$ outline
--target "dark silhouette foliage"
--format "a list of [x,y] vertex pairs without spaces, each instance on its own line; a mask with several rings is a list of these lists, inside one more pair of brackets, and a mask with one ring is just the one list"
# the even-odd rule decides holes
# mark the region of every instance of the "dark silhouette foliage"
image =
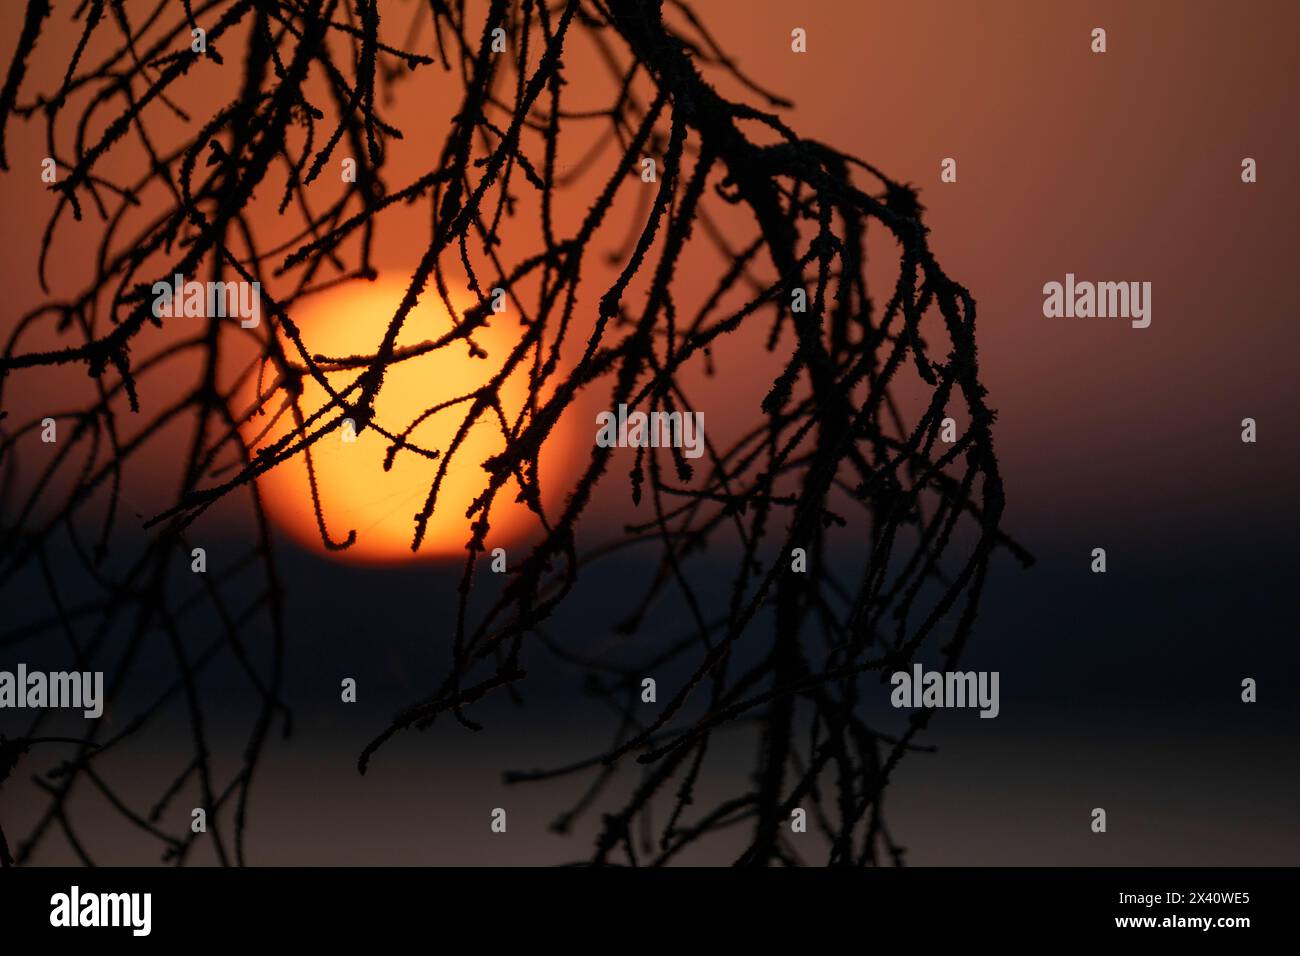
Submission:
[[[362,773],[394,734],[447,717],[475,729],[471,704],[524,683],[526,654],[550,651],[617,710],[609,749],[564,768],[508,774],[514,783],[570,775],[588,784],[557,829],[587,810],[604,814],[592,861],[659,865],[726,828],[747,828],[741,864],[799,863],[788,825],[793,808],[806,807],[834,865],[903,862],[882,812],[887,781],[930,717],[918,710],[895,735],[867,724],[862,689],[932,646],[952,669],[971,635],[991,557],[1000,545],[1029,560],[1000,530],[1004,494],[977,360],[975,299],[935,261],[915,191],[862,160],[801,136],[774,112],[789,105],[740,71],[687,0],[433,0],[383,11],[412,18],[403,49],[380,42],[378,0],[85,0],[73,12],[85,31],[60,89],[36,94],[24,80],[51,14],[45,0],[30,0],[0,100],[0,163],[10,168],[3,132],[15,122],[43,121],[60,174],[43,252],[70,219],[102,222],[94,278],[76,298],[49,301],[16,322],[0,354],[0,410],[11,383],[63,364],[85,368],[100,400],[56,416],[71,434],[25,500],[6,482],[0,542],[0,590],[67,534],[102,598],[68,607],[45,575],[56,613],[36,625],[0,629],[0,647],[50,639],[88,623],[96,636],[74,644],[77,666],[108,671],[110,701],[144,642],[162,637],[172,650],[176,678],[142,711],[109,731],[101,720],[41,785],[50,792],[47,817],[14,854],[21,862],[54,826],[91,862],[66,807],[73,785],[92,786],[181,863],[196,835],[164,833],[156,823],[180,788],[197,782],[219,860],[242,864],[250,789],[272,725],[290,728],[281,688],[286,621],[271,532],[254,478],[336,434],[345,418],[384,434],[394,455],[425,454],[440,468],[411,533],[417,547],[467,429],[483,420],[506,436],[508,450],[482,465],[447,675],[394,717],[359,757]],[[741,438],[689,462],[676,448],[628,451],[630,495],[653,516],[590,548],[583,517],[616,452],[596,446],[557,510],[543,506],[537,456],[563,413],[589,388],[640,411],[693,412],[683,374],[725,361],[732,332],[760,322],[782,366]],[[427,201],[432,229],[403,301],[371,356],[310,355],[292,319],[299,299],[348,278],[373,276],[372,246],[390,208]],[[471,347],[495,287],[508,289],[521,333],[483,388],[441,404],[463,418],[447,448],[423,448],[374,421],[374,404],[392,364],[434,349]],[[648,656],[633,663],[578,653],[546,625],[589,566],[627,548],[654,548],[658,567],[615,630]],[[186,701],[195,756],[149,810],[128,808],[95,768],[176,698]],[[195,333],[150,351],[150,285],[174,274],[261,282],[264,322],[254,331],[211,317]],[[147,514],[141,553],[108,574],[129,464],[152,435],[183,421],[190,439],[177,456],[176,495]],[[385,160],[401,132],[383,119],[383,103],[431,83],[458,83],[462,102],[428,171],[409,183],[390,182]],[[219,658],[237,662],[260,701],[238,770],[222,777],[210,756],[199,672]],[[217,504],[238,497],[261,531],[247,553],[195,581],[172,572],[189,561],[188,528]],[[498,595],[479,609],[470,605],[500,496],[524,500],[542,531]],[[752,788],[701,807],[700,784],[731,729],[746,729],[758,743]],[[592,43],[608,68],[609,108],[595,113],[566,110],[566,50]],[[231,96],[213,116],[189,115],[171,92],[205,58],[222,64]],[[413,350],[395,343],[419,296],[439,295],[456,321],[452,331]],[[299,220],[292,243],[263,246],[251,212],[283,171],[278,214]],[[611,283],[592,279],[611,234],[625,234],[611,213],[626,195],[644,196]],[[898,255],[896,279],[877,306],[866,288],[868,232]],[[148,407],[143,383],[197,356],[198,374],[169,407]],[[634,643],[652,602],[681,601],[690,632]],[[702,593],[690,570],[707,548],[735,560],[728,593]],[[677,276],[702,261],[701,246],[723,262],[703,303],[687,306]],[[345,154],[357,160],[356,186],[322,207],[310,187]],[[238,427],[254,416],[293,416],[290,434],[253,452]],[[218,372],[235,336],[255,336],[260,354],[232,386]],[[134,181],[111,181],[104,160],[131,140],[149,158]],[[0,420],[0,465],[11,465],[41,421]],[[184,142],[162,150],[147,121],[157,112],[186,119]],[[204,648],[182,638],[181,618],[215,614],[221,632]],[[498,389],[516,369],[527,370],[530,399],[521,411],[504,407]],[[686,672],[650,710],[639,705],[642,676]],[[576,171],[557,164],[567,142],[586,142],[595,123],[599,142]],[[317,497],[316,517],[327,548],[348,548],[356,533],[336,534]],[[905,380],[928,397],[910,424],[896,397]],[[112,56],[82,63],[89,37],[116,30]],[[68,345],[33,350],[23,343],[36,327],[55,327]],[[305,409],[297,398],[308,376],[331,396],[325,409]],[[252,621],[270,622],[270,647],[248,648],[241,634]],[[565,235],[554,212],[561,202],[586,208],[577,229]],[[458,314],[448,289],[467,280],[480,305]],[[630,797],[610,796],[617,770],[640,770]],[[260,408],[239,408],[237,390],[258,375]],[[122,625],[131,635],[107,663],[105,634]],[[261,583],[232,607],[227,585],[252,578]],[[17,764],[27,739],[4,744],[4,774]],[[642,157],[656,157],[660,176],[650,185],[638,176]],[[128,232],[125,213],[145,203],[148,224]],[[88,539],[83,518],[93,500],[107,501]],[[325,370],[355,369],[349,388],[331,386]],[[938,439],[948,414],[963,424],[955,443]],[[323,79],[329,102],[312,100],[308,78]],[[191,51],[193,25],[205,25],[206,51]],[[791,570],[794,548],[806,552],[807,572]],[[216,822],[233,807],[233,835]],[[747,231],[720,226],[742,214]]]

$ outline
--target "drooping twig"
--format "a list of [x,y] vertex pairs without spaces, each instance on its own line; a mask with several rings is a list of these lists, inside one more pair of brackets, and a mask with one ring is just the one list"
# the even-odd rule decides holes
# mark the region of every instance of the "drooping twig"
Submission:
[[[592,860],[664,863],[729,827],[748,827],[742,864],[799,862],[784,825],[795,807],[808,807],[837,865],[902,861],[881,810],[889,776],[927,722],[923,711],[892,735],[864,718],[864,687],[934,644],[952,667],[970,638],[992,552],[1001,545],[1028,559],[1000,530],[1004,496],[976,356],[975,299],[935,261],[915,192],[867,163],[801,136],[773,111],[789,106],[744,76],[684,0],[505,0],[435,3],[414,13],[407,44],[424,34],[433,57],[383,43],[376,0],[207,1],[192,16],[209,24],[206,54],[190,51],[190,12],[162,2],[134,28],[119,3],[94,29],[121,33],[109,57],[71,68],[58,94],[22,102],[24,70],[48,13],[34,1],[0,103],[0,122],[42,114],[62,177],[45,253],[65,212],[102,211],[103,236],[92,282],[74,299],[49,302],[18,320],[0,355],[0,407],[10,381],[74,362],[91,372],[99,400],[58,416],[72,431],[37,490],[5,512],[1,588],[67,533],[104,597],[74,608],[49,584],[55,616],[0,638],[5,647],[91,624],[81,658],[113,661],[111,687],[119,686],[147,645],[166,649],[177,680],[111,738],[98,725],[50,789],[49,811],[17,856],[28,855],[55,823],[86,857],[69,823],[68,793],[85,779],[178,862],[194,842],[155,826],[177,790],[194,785],[210,814],[233,807],[233,842],[216,824],[208,832],[219,860],[243,862],[247,796],[280,700],[286,622],[258,476],[302,456],[350,419],[391,442],[389,456],[423,454],[438,466],[411,535],[418,548],[451,468],[486,468],[485,485],[465,516],[472,522],[448,669],[360,754],[362,772],[393,735],[448,715],[473,729],[472,704],[526,681],[525,654],[549,653],[616,711],[610,748],[561,769],[510,774],[509,781],[590,775],[574,813],[608,802]],[[726,446],[709,437],[695,462],[673,447],[630,452],[629,495],[649,516],[599,545],[584,519],[616,451],[595,445],[562,500],[542,493],[538,456],[568,408],[592,387],[628,409],[692,415],[700,406],[684,382],[735,360],[737,330],[758,325],[779,367],[741,436]],[[373,238],[397,205],[427,201],[432,229],[406,293],[371,356],[313,356],[292,319],[297,301],[346,277],[373,277]],[[493,288],[507,289],[521,332],[478,391],[461,397],[431,394],[426,411],[400,431],[374,418],[387,370],[420,354],[473,342]],[[655,569],[615,629],[644,659],[591,655],[546,630],[588,567],[632,548],[655,556]],[[156,278],[200,272],[262,284],[267,322],[252,334],[212,318],[200,333],[159,345],[146,291]],[[124,804],[96,766],[174,701],[184,703],[195,752],[149,813]],[[384,168],[399,131],[381,116],[382,94],[411,95],[438,60],[462,96],[434,164],[411,183],[389,184]],[[123,574],[103,574],[130,462],[171,421],[190,427],[174,495],[148,515],[146,540]],[[260,699],[239,772],[223,783],[212,770],[199,671],[224,654],[236,660]],[[217,503],[243,495],[260,531],[250,554],[182,597],[167,571],[187,552],[187,529]],[[502,493],[534,510],[539,537],[499,596],[474,614],[476,575]],[[229,103],[169,148],[158,145],[147,121],[187,74],[220,56]],[[757,748],[753,788],[696,811],[718,750],[744,740]],[[590,40],[608,71],[608,109],[567,110],[569,51]],[[438,296],[455,321],[447,334],[418,348],[398,347],[398,336],[420,296]],[[898,273],[881,309],[867,293],[868,231],[898,246]],[[317,210],[311,189],[343,142],[357,165],[356,188]],[[171,406],[146,408],[141,386],[196,355],[201,373]],[[92,94],[77,123],[116,109],[99,140],[67,147],[61,123],[81,94]],[[151,159],[135,182],[110,183],[104,161],[131,136]],[[421,448],[410,437],[423,418],[452,409],[462,418],[447,448]],[[287,245],[259,247],[254,215],[263,201],[297,222]],[[256,335],[260,356],[234,384],[219,374],[233,335]],[[485,462],[467,460],[463,439],[476,424],[500,431],[506,450]],[[688,627],[678,635],[652,632],[644,611],[659,601],[680,601]],[[186,643],[178,621],[203,609],[222,625],[210,645]],[[96,494],[110,501],[93,550],[79,549],[79,526]],[[260,670],[244,645],[243,624],[266,621],[273,652]],[[254,448],[243,427],[264,414],[288,416],[287,432]],[[238,608],[226,603],[227,580],[256,566],[264,584]],[[675,675],[656,708],[641,708],[638,686],[648,673]],[[0,433],[0,462],[18,456],[40,419]],[[697,574],[706,552],[735,562],[726,590]],[[125,215],[152,186],[169,196],[131,233]],[[334,538],[313,479],[313,503],[324,546],[345,551],[356,534]],[[69,344],[33,351],[23,343],[36,328],[54,326]],[[688,269],[712,279],[711,292],[693,304],[679,277]],[[502,402],[503,383],[522,374],[529,384],[522,408]],[[902,388],[929,396],[910,424],[895,399]],[[76,477],[51,518],[39,508],[65,473]],[[328,396],[320,408],[303,405],[301,383],[310,376]],[[949,445],[938,439],[946,415],[962,419],[965,432]],[[620,769],[641,773],[629,796],[611,796]],[[450,291],[461,280],[479,304],[459,314]],[[272,167],[288,170],[285,190],[263,200]],[[248,378],[261,382],[258,409],[238,407]],[[558,215],[564,195],[585,197],[581,217]],[[310,79],[323,80],[332,103],[310,100]],[[618,274],[605,278],[600,255],[614,248]],[[661,173],[652,184],[637,176],[647,156]],[[636,208],[630,238],[615,209]],[[325,373],[352,372],[345,387]]]

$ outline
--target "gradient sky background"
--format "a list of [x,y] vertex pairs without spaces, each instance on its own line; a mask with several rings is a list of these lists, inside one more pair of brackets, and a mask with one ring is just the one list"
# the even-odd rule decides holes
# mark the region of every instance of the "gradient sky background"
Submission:
[[[972,290],[978,302],[982,373],[999,416],[997,445],[1009,483],[1011,518],[1043,529],[1115,518],[1173,533],[1195,521],[1267,528],[1290,512],[1300,471],[1294,416],[1294,308],[1288,268],[1297,237],[1297,187],[1287,168],[1300,136],[1291,122],[1300,68],[1291,54],[1297,13],[1291,4],[1180,3],[1175,14],[1157,4],[808,3],[795,11],[773,0],[747,4],[744,17],[730,3],[704,0],[705,21],[749,74],[796,102],[786,117],[804,134],[859,155],[921,190],[934,249],[948,272]],[[10,240],[0,276],[6,287],[5,315],[11,317],[43,301],[34,277],[38,232],[53,204],[30,161],[0,181]],[[1155,320],[1144,331],[1106,320],[1047,320],[1042,315],[1042,285],[1070,272],[1081,278],[1152,281]],[[404,183],[422,169],[424,150],[439,143],[455,84],[426,69],[427,83],[388,109],[408,138],[394,150],[392,182]],[[428,227],[421,207],[380,235],[380,264],[405,266]],[[55,292],[68,291],[98,232],[91,223],[63,232]],[[41,125],[13,121],[9,133],[15,158],[44,155]],[[605,95],[591,50],[577,48],[570,73],[590,80],[593,105]],[[1261,440],[1254,448],[1240,448],[1239,421],[1248,415],[1259,420]],[[0,10],[0,29],[13,45],[22,5]],[[1109,52],[1092,55],[1087,37],[1094,24],[1108,28]],[[408,4],[393,4],[384,24],[395,34],[405,31]],[[789,29],[806,28],[810,50],[802,57],[789,52]],[[1247,155],[1259,161],[1259,183],[1240,183],[1240,160]],[[1251,454],[1251,492],[1243,501],[1236,461]],[[61,59],[42,56],[35,72],[47,81],[62,74]],[[940,160],[958,160],[958,183],[939,183]],[[704,289],[717,273],[711,270],[681,281]],[[879,252],[882,295],[893,252]],[[62,40],[76,41],[64,17],[55,13]],[[729,376],[720,395],[733,404],[736,379]],[[217,94],[196,81],[195,94],[219,103]]]
[[[1003,717],[991,722],[941,714],[931,737],[941,752],[906,761],[892,799],[896,827],[919,863],[1300,863],[1296,759],[1296,536],[1300,528],[1294,269],[1300,190],[1295,177],[1299,10],[1293,3],[877,3],[702,0],[696,9],[744,70],[797,104],[782,117],[803,134],[835,145],[920,188],[938,260],[976,296],[982,376],[999,417],[995,437],[1009,498],[1005,526],[1040,559],[1030,572],[1001,562],[966,665],[1003,671]],[[451,589],[455,570],[359,570],[298,553],[287,572],[304,634],[291,684],[300,732],[267,763],[257,838],[261,862],[536,862],[581,854],[586,844],[535,832],[545,797],[500,797],[497,770],[548,762],[532,756],[551,745],[575,755],[605,732],[571,713],[572,686],[542,674],[526,712],[491,708],[496,732],[469,739],[455,727],[397,743],[368,779],[357,778],[349,762],[377,727],[441,670],[444,651],[403,623],[404,603]],[[6,239],[0,329],[43,299],[33,277],[37,237],[53,201],[38,185],[41,127],[14,121],[9,129],[12,172],[0,180]],[[1041,286],[1072,271],[1081,279],[1151,281],[1154,311],[1150,329],[1131,329],[1126,321],[1043,318]],[[412,79],[390,117],[408,132],[392,181],[413,178],[451,100]],[[455,829],[451,821],[510,798],[523,814],[508,849]],[[340,667],[355,670],[367,692],[345,723],[330,702]],[[381,238],[381,259],[400,266],[421,224],[421,213]],[[609,618],[595,582],[556,627]],[[726,359],[754,379],[753,406],[766,390],[766,357],[737,349]],[[746,375],[731,374],[700,402],[721,421]],[[5,821],[34,812],[32,794],[12,782],[0,795]],[[20,3],[0,8],[0,54],[7,59],[22,16]],[[1113,821],[1104,843],[1087,833],[1087,811],[1105,805]],[[103,840],[126,860],[141,850],[105,820]],[[1260,679],[1260,703],[1248,708],[1237,701],[1241,676]],[[1088,574],[1088,553],[1106,546],[1111,570],[1105,578]],[[93,224],[62,251],[70,263],[92,247]],[[597,515],[624,516],[626,493],[604,497]],[[808,30],[808,54],[790,53],[790,29]],[[47,89],[64,64],[51,56],[37,71]],[[1091,54],[1088,33],[1105,26],[1109,52]],[[1240,442],[1240,420],[1258,420],[1259,443]],[[958,182],[939,183],[942,158],[958,160]],[[1241,183],[1241,158],[1258,160],[1259,182]],[[6,397],[24,409],[44,398],[30,391]],[[347,822],[348,840],[320,838]],[[716,273],[682,277],[704,289]],[[53,843],[43,863],[67,858]]]

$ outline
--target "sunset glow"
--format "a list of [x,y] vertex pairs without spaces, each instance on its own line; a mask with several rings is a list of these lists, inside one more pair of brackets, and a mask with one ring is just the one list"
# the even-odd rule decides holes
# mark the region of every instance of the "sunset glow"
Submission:
[[[373,427],[362,429],[350,443],[339,428],[314,444],[312,459],[330,539],[341,543],[353,529],[357,537],[351,548],[331,552],[324,547],[313,508],[306,459],[301,455],[272,469],[260,479],[260,486],[273,520],[299,544],[352,562],[383,563],[462,554],[471,533],[465,510],[486,485],[487,474],[480,464],[506,447],[495,416],[476,420],[450,464],[419,552],[411,552],[416,516],[424,506],[441,462],[410,451],[398,452],[389,471],[383,468],[390,441]],[[462,341],[395,364],[388,371],[375,402],[375,423],[389,433],[402,433],[431,406],[471,393],[495,373],[518,338],[519,324],[510,314],[501,314],[473,334],[474,341],[489,357],[473,358]],[[388,273],[374,282],[357,281],[306,299],[293,311],[309,352],[333,358],[374,354],[410,279]],[[397,342],[398,349],[438,339],[451,329],[451,321],[431,288],[407,317]],[[410,443],[445,455],[470,405],[465,401],[429,416],[411,431]],[[533,519],[524,505],[514,502],[518,489],[512,484],[500,493],[492,511],[489,548],[517,540]],[[500,391],[508,414],[516,414],[527,393],[526,374],[515,374]],[[310,377],[304,378],[302,413],[308,417],[326,403],[326,391]],[[251,442],[279,407],[279,395],[242,430]],[[282,437],[293,425],[288,412],[256,444],[260,449]],[[359,368],[329,371],[325,377],[341,392],[357,378]],[[464,296],[454,303],[461,310],[474,301]],[[296,355],[296,348],[285,338],[286,353]],[[251,404],[254,382],[247,389]]]

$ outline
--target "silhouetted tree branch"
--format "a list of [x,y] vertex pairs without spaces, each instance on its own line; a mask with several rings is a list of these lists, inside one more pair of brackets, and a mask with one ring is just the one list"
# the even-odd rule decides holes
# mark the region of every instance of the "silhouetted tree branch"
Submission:
[[[73,430],[34,493],[6,511],[0,589],[66,533],[106,596],[0,638],[0,647],[41,638],[83,620],[97,629],[79,661],[105,653],[109,630],[130,619],[111,685],[124,679],[143,643],[162,636],[174,656],[177,682],[111,737],[99,723],[50,787],[50,812],[17,857],[21,860],[55,822],[85,858],[64,810],[71,786],[84,779],[180,862],[192,843],[154,826],[170,798],[193,782],[210,812],[234,805],[234,838],[210,827],[219,860],[241,863],[248,791],[274,719],[289,718],[280,698],[285,628],[281,589],[256,477],[312,448],[350,419],[390,441],[389,456],[425,455],[439,466],[411,535],[418,549],[452,463],[486,469],[462,577],[448,674],[380,731],[359,758],[361,772],[392,735],[448,716],[473,729],[470,705],[525,681],[525,655],[549,652],[617,712],[609,749],[566,767],[507,775],[514,782],[574,775],[589,783],[557,829],[609,798],[593,862],[663,863],[721,830],[745,824],[750,835],[739,863],[799,862],[785,825],[796,805],[809,808],[837,865],[902,861],[881,809],[889,777],[930,716],[919,710],[896,735],[867,724],[862,689],[935,643],[953,668],[971,634],[991,556],[1000,544],[1029,560],[999,529],[1004,497],[976,355],[974,298],[936,263],[915,191],[861,160],[800,136],[772,111],[789,105],[741,73],[684,0],[502,0],[417,4],[403,50],[381,42],[377,0],[211,0],[193,5],[193,19],[208,24],[206,53],[190,52],[190,9],[164,0],[129,21],[124,2],[86,2],[79,56],[93,32],[117,29],[116,51],[102,62],[70,66],[60,91],[22,100],[24,64],[39,53],[47,4],[32,1],[0,102],[0,135],[10,120],[43,118],[62,177],[42,248],[42,280],[59,223],[94,213],[104,223],[93,281],[75,298],[47,303],[20,319],[0,355],[0,394],[17,376],[75,362],[92,375],[100,400],[57,416]],[[744,435],[693,463],[676,448],[636,449],[629,493],[654,516],[592,547],[583,520],[616,451],[596,446],[556,511],[544,506],[538,456],[563,415],[588,388],[608,389],[610,407],[689,413],[698,409],[683,383],[688,370],[727,362],[729,335],[760,322],[781,365]],[[373,239],[391,208],[427,201],[431,229],[406,293],[372,355],[313,356],[291,317],[300,299],[349,278],[374,276]],[[470,348],[499,286],[521,319],[518,340],[473,394],[431,397],[426,415],[452,408],[462,420],[447,448],[423,448],[374,417],[387,368],[440,348]],[[629,549],[653,549],[658,567],[615,630],[646,657],[593,657],[547,627],[588,566]],[[187,705],[195,757],[147,814],[122,805],[94,766],[176,697]],[[158,278],[199,272],[261,284],[266,322],[254,331],[211,318],[200,333],[159,343],[148,290]],[[104,574],[130,461],[171,421],[190,429],[173,499],[147,518],[147,542],[122,573]],[[442,69],[462,95],[434,165],[411,183],[389,184],[384,169],[399,133],[378,106]],[[238,774],[223,783],[212,770],[197,673],[222,654],[236,659],[261,701]],[[187,529],[211,507],[243,496],[260,532],[253,549],[182,598],[170,572],[187,552]],[[476,574],[502,493],[533,509],[539,537],[498,597],[473,612]],[[222,63],[234,95],[211,117],[191,117],[179,146],[156,146],[146,121],[155,112],[186,116],[169,93],[204,57]],[[732,731],[757,741],[754,787],[697,810],[711,755]],[[566,111],[566,53],[580,41],[596,46],[608,71],[608,109]],[[411,349],[396,344],[412,307],[435,294],[455,320],[444,336]],[[898,247],[898,274],[882,309],[867,294],[867,234],[871,230]],[[268,199],[271,169],[286,171],[277,214],[298,220],[289,242],[263,248],[251,213]],[[201,371],[177,401],[149,410],[144,385],[194,355]],[[357,164],[357,186],[318,208],[311,187],[344,147]],[[637,642],[652,602],[680,601],[691,627]],[[693,575],[707,548],[735,559],[729,592],[703,589]],[[150,159],[134,182],[110,182],[102,168],[130,137]],[[463,438],[480,422],[501,432],[507,450],[483,463],[463,460]],[[178,620],[203,608],[221,621],[220,636],[200,651],[182,636]],[[219,373],[233,336],[255,336],[259,354],[232,383]],[[647,719],[637,697],[642,676],[686,674]],[[677,276],[718,262],[710,295],[692,308]],[[77,518],[98,494],[109,502],[92,548],[83,548]],[[286,435],[253,448],[240,425],[289,415]],[[228,580],[257,570],[262,582],[239,608],[225,604]],[[270,622],[270,653],[252,654],[239,635],[254,618]],[[40,420],[5,427],[0,458],[12,460]],[[895,399],[905,379],[929,397],[911,425]],[[57,473],[74,476],[65,498],[42,517],[37,506]],[[315,513],[325,547],[347,549],[356,533],[333,537],[313,480]],[[56,328],[68,345],[30,351],[22,341],[39,326]],[[502,384],[526,373],[529,398],[519,410],[502,403]],[[642,776],[627,799],[607,797],[617,771],[633,765]],[[614,241],[618,276],[602,283],[592,258]],[[300,386],[310,376],[329,396],[323,408],[304,406]],[[126,213],[157,193],[146,225],[128,233]],[[567,234],[556,204],[578,200],[587,210]],[[458,312],[449,289],[466,280],[479,305]],[[629,237],[613,214],[623,200],[639,207]],[[938,441],[945,414],[964,421],[958,441]],[[636,175],[646,155],[663,171],[652,187]],[[241,409],[236,396],[256,377],[259,405]],[[807,574],[790,570],[794,548],[807,551]],[[563,170],[557,158],[586,148],[582,162]],[[310,83],[322,81],[332,102],[314,102]],[[123,438],[123,401],[139,425]],[[508,36],[508,53],[493,52],[496,28]],[[758,104],[719,93],[724,81]],[[325,373],[356,372],[341,389]]]

